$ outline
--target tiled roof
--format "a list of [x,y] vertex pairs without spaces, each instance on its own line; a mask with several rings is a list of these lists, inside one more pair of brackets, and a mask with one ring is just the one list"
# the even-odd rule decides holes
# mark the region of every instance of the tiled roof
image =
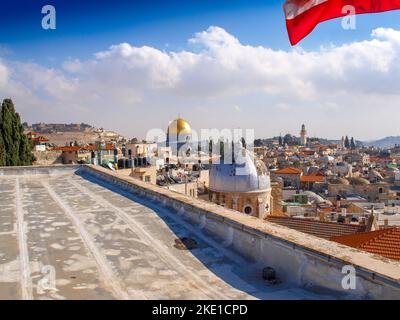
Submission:
[[301,152],[302,154],[310,156],[315,154],[316,152],[313,150],[305,150]]
[[313,235],[325,239],[329,239],[335,236],[349,235],[365,231],[365,226],[348,224],[329,222],[324,222],[316,220],[306,219],[300,218],[282,217],[268,216],[267,221],[291,228],[301,232]]
[[393,161],[393,157],[376,157],[372,156],[371,158],[370,156],[370,162],[375,162],[388,161],[390,161],[388,162]]
[[375,231],[367,232],[360,233],[347,236],[333,237],[330,240],[352,247],[392,259],[396,260],[400,260],[400,228],[390,228]]
[[323,182],[325,181],[325,177],[323,176],[314,175],[311,175],[307,176],[301,176],[300,181],[305,183],[308,182]]
[[275,171],[275,174],[301,174],[302,171],[296,168],[292,167],[289,167],[285,168]]

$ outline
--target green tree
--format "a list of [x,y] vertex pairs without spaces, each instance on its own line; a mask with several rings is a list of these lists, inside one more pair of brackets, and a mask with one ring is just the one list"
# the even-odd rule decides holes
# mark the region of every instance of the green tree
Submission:
[[3,139],[1,133],[0,136],[0,167],[6,165],[5,152],[5,148]]
[[350,148],[350,144],[348,136],[346,136],[345,139],[345,148],[348,149]]
[[32,143],[24,133],[24,131],[19,114],[15,110],[14,104],[11,99],[4,99],[1,106],[0,115],[0,164],[7,166],[17,166],[32,165],[33,160],[32,147],[33,149]]
[[351,149],[355,149],[356,147],[356,146],[355,142],[354,137],[352,137],[350,143],[350,145]]

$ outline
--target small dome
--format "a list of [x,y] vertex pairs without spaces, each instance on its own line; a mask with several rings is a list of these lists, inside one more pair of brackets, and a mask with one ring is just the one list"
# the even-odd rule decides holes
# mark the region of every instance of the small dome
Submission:
[[271,188],[270,177],[264,163],[258,159],[254,161],[247,150],[243,149],[245,151],[243,157],[243,163],[236,163],[228,164],[224,163],[211,165],[209,186],[212,191],[219,192],[248,192],[268,190]]
[[309,201],[313,202],[317,204],[323,204],[321,203],[332,205],[332,203],[328,200],[327,200],[315,193],[311,191],[305,191],[301,194],[304,195],[306,195],[308,197]]
[[169,134],[180,135],[188,135],[192,134],[192,130],[191,127],[187,121],[181,118],[178,118],[176,119],[170,123],[167,129],[167,133]]

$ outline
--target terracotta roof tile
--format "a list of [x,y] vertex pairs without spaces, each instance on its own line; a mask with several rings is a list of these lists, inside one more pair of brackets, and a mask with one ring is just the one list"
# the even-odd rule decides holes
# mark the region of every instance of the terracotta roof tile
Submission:
[[314,175],[311,175],[307,176],[301,176],[300,181],[305,183],[308,182],[323,182],[325,181],[325,177],[323,176]]
[[289,167],[285,168],[275,171],[275,174],[301,174],[302,172],[301,170],[293,167]]
[[385,257],[396,260],[400,260],[400,228],[390,228],[369,232],[365,232],[346,236],[332,237],[331,240],[339,243]]
[[301,232],[313,235],[322,238],[329,240],[331,237],[338,236],[354,234],[356,233],[365,231],[365,226],[348,224],[337,223],[331,222],[324,222],[316,220],[306,219],[300,218],[282,217],[268,216],[267,221],[291,228]]

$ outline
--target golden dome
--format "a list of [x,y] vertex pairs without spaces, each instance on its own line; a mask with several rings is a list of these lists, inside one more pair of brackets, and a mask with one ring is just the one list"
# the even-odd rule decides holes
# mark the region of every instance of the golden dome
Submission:
[[187,121],[181,118],[178,118],[176,119],[170,123],[167,130],[168,134],[180,135],[185,134],[183,135],[188,135],[192,134],[192,130],[191,127]]

